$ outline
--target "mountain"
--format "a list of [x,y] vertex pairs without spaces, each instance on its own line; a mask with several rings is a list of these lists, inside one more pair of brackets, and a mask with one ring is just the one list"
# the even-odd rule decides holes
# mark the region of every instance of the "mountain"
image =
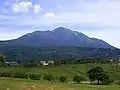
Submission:
[[23,36],[16,39],[5,41],[0,41],[0,52],[2,53],[6,56],[6,60],[9,61],[16,61],[18,60],[22,62],[23,63],[27,62],[31,60],[39,61],[40,60],[68,60],[71,58],[72,60],[76,60],[81,58],[82,57],[104,57],[116,57],[120,56],[120,50],[110,45],[104,41],[99,39],[94,38],[90,38],[82,33],[68,29],[63,27],[59,27],[51,31],[36,31],[32,33],[29,33]]
[[69,29],[62,27],[58,27],[60,28],[57,28],[51,31],[47,30],[49,31],[36,31],[32,33],[29,33],[19,38],[12,40],[6,41],[2,41],[0,42],[0,46],[3,45],[14,45],[29,46],[75,46],[86,47],[101,48],[115,48],[104,41],[99,39],[94,38],[90,38],[82,33],[76,32],[78,31],[73,31]]

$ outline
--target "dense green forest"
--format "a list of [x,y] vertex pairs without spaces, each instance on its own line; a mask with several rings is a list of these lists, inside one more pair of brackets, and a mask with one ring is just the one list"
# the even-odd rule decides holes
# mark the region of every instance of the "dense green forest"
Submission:
[[114,58],[118,58],[120,54],[120,50],[118,49],[107,49],[95,48],[91,48],[75,47],[70,47],[66,46],[68,47],[57,46],[41,47],[19,46],[1,46],[0,48],[0,52],[6,56],[6,61],[16,61],[27,62],[31,60],[37,61],[44,60],[79,60],[80,58],[95,57],[109,58],[114,57]]

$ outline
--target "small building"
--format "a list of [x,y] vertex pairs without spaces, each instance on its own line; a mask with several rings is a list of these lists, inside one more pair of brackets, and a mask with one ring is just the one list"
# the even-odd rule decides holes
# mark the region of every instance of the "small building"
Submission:
[[17,62],[5,62],[6,65],[21,65]]
[[111,62],[113,62],[112,58],[110,61]]
[[48,63],[43,63],[44,66],[48,66]]
[[10,65],[12,64],[9,62],[5,62],[5,64],[9,66]]
[[48,61],[48,65],[49,64],[51,63],[53,66],[54,62],[55,61]]
[[53,66],[54,62],[55,61],[40,61],[41,64],[45,66],[49,66],[47,65],[52,64]]
[[41,65],[42,64],[46,63],[46,61],[40,61]]
[[5,64],[10,64],[10,62],[5,62]]
[[21,65],[17,62],[11,62],[12,65]]
[[120,60],[119,58],[119,62],[120,64]]

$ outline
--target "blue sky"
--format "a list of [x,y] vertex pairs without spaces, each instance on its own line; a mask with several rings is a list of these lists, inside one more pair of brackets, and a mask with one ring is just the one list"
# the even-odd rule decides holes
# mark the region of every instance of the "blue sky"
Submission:
[[62,26],[81,32],[89,36],[90,37],[94,37],[105,40],[106,41],[110,44],[120,48],[120,0],[0,0],[0,40],[5,40],[17,38],[27,33],[32,32],[38,30],[51,30],[57,27]]

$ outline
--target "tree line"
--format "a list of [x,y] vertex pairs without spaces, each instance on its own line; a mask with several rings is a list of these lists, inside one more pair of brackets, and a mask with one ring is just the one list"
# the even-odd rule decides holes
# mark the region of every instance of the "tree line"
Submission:
[[[63,64],[83,64],[87,63],[98,64],[96,63],[105,64],[109,64],[113,63],[117,65],[119,62],[120,64],[120,62],[119,58],[111,57],[82,57],[77,59],[73,58],[75,59],[71,58],[62,60],[54,60],[54,64],[49,63],[48,67],[49,66],[55,66]],[[22,62],[18,60],[16,62],[20,65],[24,66],[25,67],[37,67],[39,63],[39,66],[41,66],[43,65],[39,62],[41,61],[29,60],[28,61],[24,63],[20,63]],[[0,65],[3,65],[4,66],[6,61],[6,57],[2,54],[0,52]],[[113,62],[110,61],[111,59],[112,61]]]
[[100,56],[105,58],[108,57],[116,57],[120,55],[120,50],[118,49],[104,49],[96,48],[76,47],[54,47],[56,46],[51,47],[47,46],[49,47],[40,47],[24,46],[2,46],[4,47],[0,47],[0,52],[1,52],[6,56],[6,60],[8,61],[17,60],[15,61],[19,60],[22,63],[27,62],[31,60],[37,61],[44,60],[70,60],[68,59],[76,60],[80,59],[82,57],[98,57]]

